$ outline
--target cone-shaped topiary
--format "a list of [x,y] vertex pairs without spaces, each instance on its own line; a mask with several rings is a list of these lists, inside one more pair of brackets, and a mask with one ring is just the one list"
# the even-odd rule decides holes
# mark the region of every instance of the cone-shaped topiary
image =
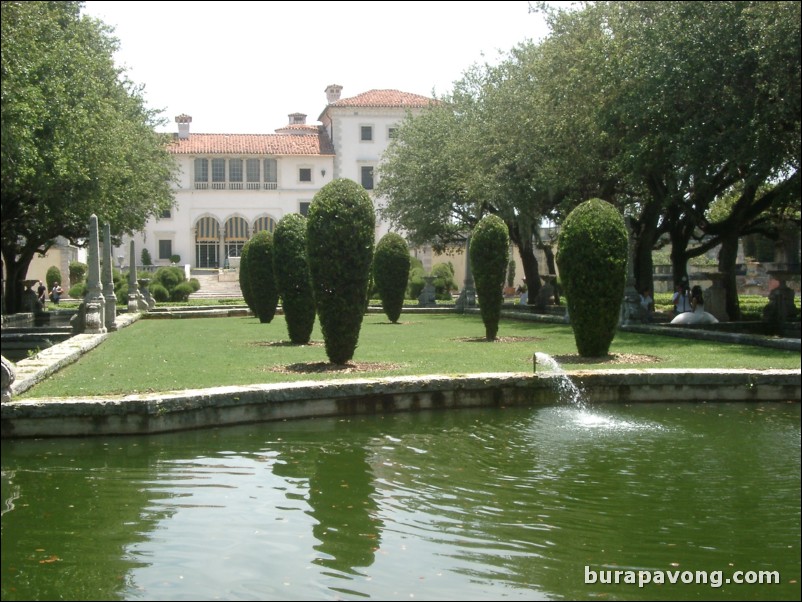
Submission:
[[272,257],[273,251],[273,234],[266,230],[261,230],[250,239],[250,244],[247,255],[247,268],[249,272],[248,276],[255,312],[261,323],[270,323],[274,317],[278,302],[278,291],[274,277]]
[[625,287],[628,246],[628,235],[623,217],[613,205],[600,199],[592,199],[577,206],[567,217],[562,225],[558,241],[557,263],[579,354],[584,357],[599,357],[607,355],[615,334]]
[[363,318],[374,245],[375,214],[371,199],[364,188],[352,180],[336,179],[319,190],[315,195],[309,209],[307,224],[307,250],[316,306],[324,338],[327,356],[332,363],[343,364],[352,359],[357,344]]
[[373,262],[373,279],[381,299],[383,311],[391,322],[396,323],[401,313],[405,296],[411,261],[408,245],[404,238],[398,234],[390,232],[383,236],[377,244]]
[[481,219],[473,231],[469,251],[481,315],[485,328],[487,340],[495,340],[499,324],[501,307],[503,303],[503,287],[506,274],[509,254],[509,234],[507,226],[502,219],[494,215],[488,215]]
[[253,300],[253,295],[251,290],[250,277],[247,256],[251,241],[249,239],[243,246],[240,256],[239,275],[238,274],[240,288],[244,301],[252,312],[256,315],[256,309]]
[[299,214],[287,214],[278,222],[273,233],[273,268],[285,318],[289,337],[292,343],[302,345],[309,343],[315,319],[315,307],[307,256],[306,239],[306,218]]

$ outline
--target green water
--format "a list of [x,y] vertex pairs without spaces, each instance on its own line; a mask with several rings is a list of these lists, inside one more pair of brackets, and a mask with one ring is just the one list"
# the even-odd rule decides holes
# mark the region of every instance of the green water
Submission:
[[[2,441],[2,600],[340,600],[536,600],[540,599],[665,600],[800,600],[800,404],[730,404],[604,406],[585,411],[572,407],[434,412],[341,420],[326,419],[254,425],[145,437]],[[679,584],[649,585],[599,583],[585,583],[587,571],[678,571]],[[780,584],[710,584],[718,571],[723,581],[740,571],[778,572]],[[706,585],[680,582],[699,570],[710,576]]]

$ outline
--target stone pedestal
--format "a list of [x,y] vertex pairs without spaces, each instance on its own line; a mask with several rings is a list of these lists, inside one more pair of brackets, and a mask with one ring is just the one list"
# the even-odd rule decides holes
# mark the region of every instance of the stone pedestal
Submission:
[[149,288],[150,278],[141,278],[137,280],[140,292],[139,302],[138,300],[140,311],[148,311],[155,307],[155,302],[150,293]]
[[425,283],[424,287],[418,298],[419,306],[422,307],[432,307],[436,306],[436,290],[433,284],[435,278],[432,276],[424,276]]

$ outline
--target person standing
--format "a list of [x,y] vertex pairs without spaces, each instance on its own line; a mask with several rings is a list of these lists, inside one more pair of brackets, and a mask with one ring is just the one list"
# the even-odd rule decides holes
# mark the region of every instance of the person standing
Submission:
[[37,290],[37,298],[43,309],[46,305],[47,297],[47,290],[45,285],[39,280]]
[[674,311],[675,315],[692,311],[691,300],[687,285],[684,281],[677,284],[677,286],[673,298]]
[[55,282],[53,287],[51,290],[51,299],[54,304],[58,305],[61,297],[63,294],[63,290],[59,282]]

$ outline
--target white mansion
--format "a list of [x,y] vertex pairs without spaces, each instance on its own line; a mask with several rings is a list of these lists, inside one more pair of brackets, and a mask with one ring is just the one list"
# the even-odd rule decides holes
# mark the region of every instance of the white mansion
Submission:
[[[348,178],[360,183],[370,192],[374,187],[374,170],[388,145],[395,127],[409,111],[418,112],[434,101],[430,98],[393,90],[372,90],[350,98],[340,98],[342,86],[332,84],[326,88],[327,105],[319,117],[320,125],[306,125],[306,114],[289,114],[289,123],[272,134],[214,134],[189,132],[192,118],[186,114],[176,117],[178,132],[170,149],[179,163],[179,182],[175,191],[176,206],[156,220],[151,220],[143,231],[134,236],[137,258],[128,258],[128,241],[120,249],[121,262],[140,264],[141,249],[147,249],[156,265],[169,264],[174,256],[180,256],[178,262],[194,268],[224,267],[229,257],[239,257],[243,245],[253,234],[263,229],[272,230],[277,222],[288,213],[305,214],[316,192],[334,178]],[[376,240],[388,231],[388,226],[377,222]]]

